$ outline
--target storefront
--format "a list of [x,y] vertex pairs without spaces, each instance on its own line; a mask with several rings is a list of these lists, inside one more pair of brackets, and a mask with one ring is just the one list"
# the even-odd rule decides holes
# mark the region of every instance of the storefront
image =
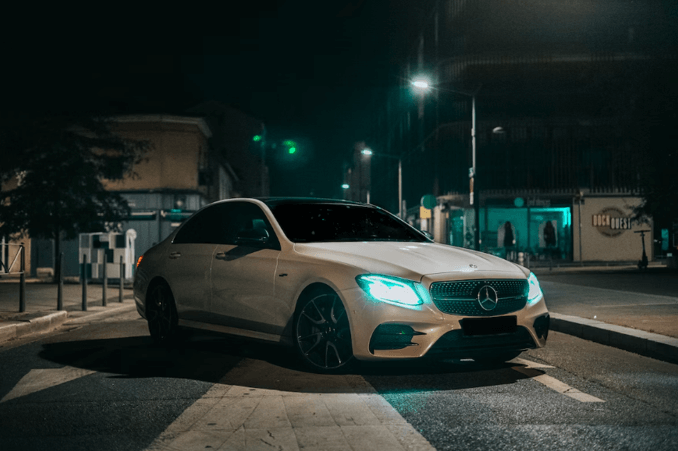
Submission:
[[[516,261],[520,252],[533,261],[594,262],[625,262],[638,261],[642,255],[642,243],[640,231],[645,230],[646,255],[650,261],[653,257],[651,223],[642,223],[632,220],[633,209],[642,200],[637,197],[586,193],[581,197],[560,193],[490,193],[483,197],[480,212],[480,247],[482,251]],[[438,206],[430,212],[431,217],[424,220],[409,215],[410,223],[432,233],[436,241],[466,248],[474,248],[475,212],[464,195],[438,196]],[[579,218],[580,210],[582,220],[580,228]]]
[[[642,257],[644,240],[646,254],[649,261],[654,260],[653,242],[653,226],[651,220],[644,222],[640,222],[632,220],[633,208],[641,203],[642,199],[637,197],[584,195],[581,201],[577,198],[573,199],[573,222],[578,225],[573,235],[573,260],[586,262],[597,261],[639,261]],[[579,218],[581,214],[581,230],[579,226]]]

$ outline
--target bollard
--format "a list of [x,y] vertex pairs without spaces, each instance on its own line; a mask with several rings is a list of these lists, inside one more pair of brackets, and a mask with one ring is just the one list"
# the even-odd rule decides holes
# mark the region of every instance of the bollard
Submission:
[[21,258],[20,289],[20,312],[26,312],[26,306],[25,293],[26,289],[25,280],[25,250],[24,243],[21,243]]
[[103,277],[102,298],[102,304],[105,308],[107,305],[107,291],[108,285],[107,272],[107,268],[106,257],[104,254],[103,273]]
[[119,287],[119,302],[122,303],[123,301],[124,280],[124,269],[123,256],[120,256],[120,275],[119,282],[120,280]]
[[83,254],[82,275],[82,311],[87,311],[87,254]]
[[65,253],[61,252],[58,257],[58,266],[59,276],[58,281],[57,302],[57,310],[64,310],[63,305],[63,257]]

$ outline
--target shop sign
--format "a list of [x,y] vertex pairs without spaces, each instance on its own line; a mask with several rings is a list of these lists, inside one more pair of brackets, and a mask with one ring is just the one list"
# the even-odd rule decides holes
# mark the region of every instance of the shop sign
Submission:
[[527,204],[528,207],[539,207],[546,208],[551,206],[551,200],[549,199],[538,199],[534,198],[532,199],[528,199]]
[[624,215],[624,212],[615,207],[609,207],[604,209],[599,213],[592,216],[592,225],[602,234],[609,237],[615,237],[621,235],[626,230],[630,230],[632,227],[632,219]]

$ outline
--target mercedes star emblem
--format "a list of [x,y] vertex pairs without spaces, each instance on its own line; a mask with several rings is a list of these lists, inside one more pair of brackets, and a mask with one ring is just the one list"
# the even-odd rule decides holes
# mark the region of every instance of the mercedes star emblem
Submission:
[[477,297],[480,307],[486,311],[490,311],[495,309],[498,303],[498,294],[496,290],[492,287],[488,285],[484,285],[479,291]]

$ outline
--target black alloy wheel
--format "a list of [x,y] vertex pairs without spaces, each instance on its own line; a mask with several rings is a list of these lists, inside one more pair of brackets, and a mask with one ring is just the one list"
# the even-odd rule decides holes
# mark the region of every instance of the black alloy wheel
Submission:
[[347,314],[341,299],[334,293],[323,293],[302,301],[295,316],[294,332],[295,336],[295,345],[304,362],[312,368],[322,372],[332,372],[346,367],[353,358],[350,328]]
[[147,318],[150,335],[157,344],[165,344],[169,342],[176,336],[178,328],[178,317],[172,293],[169,287],[164,284],[159,284],[154,287],[147,298]]

